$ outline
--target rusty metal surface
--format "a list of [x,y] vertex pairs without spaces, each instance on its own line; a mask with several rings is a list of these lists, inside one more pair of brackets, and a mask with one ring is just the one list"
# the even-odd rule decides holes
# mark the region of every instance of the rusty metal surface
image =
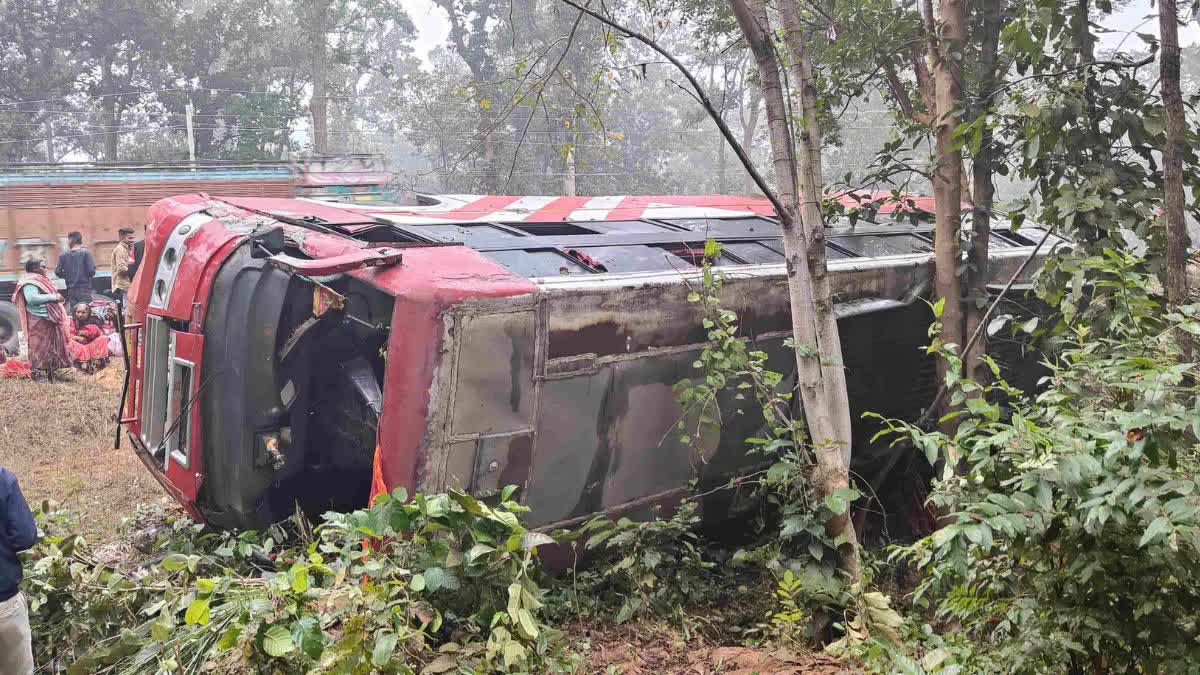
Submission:
[[451,429],[453,434],[494,434],[515,432],[529,428],[533,404],[533,376],[535,337],[534,314],[530,312],[510,312],[494,314],[466,315],[459,322],[459,365]]
[[[756,467],[764,459],[747,454],[746,438],[761,434],[761,417],[730,393],[720,398],[723,423],[718,437],[699,439],[700,450],[680,444],[675,427],[682,414],[671,388],[695,372],[692,366],[706,339],[695,304],[686,300],[693,280],[676,272],[543,280],[537,312],[527,310],[529,298],[470,303],[454,312],[446,352],[454,361],[437,393],[453,417],[451,425],[431,417],[428,452],[439,471],[431,472],[425,490],[457,484],[485,495],[507,484],[521,484],[533,526],[544,527],[601,512],[627,512],[679,493],[693,478],[712,486]],[[861,466],[877,460],[881,450],[868,442],[878,427],[861,417],[865,411],[912,419],[930,403],[936,385],[934,363],[921,350],[932,315],[921,299],[929,290],[931,255],[913,254],[884,260],[837,261],[831,265],[854,421],[854,463]],[[722,294],[723,305],[740,313],[742,334],[769,355],[769,366],[788,375],[794,371],[792,352],[783,345],[791,327],[782,265],[732,267]],[[1014,250],[992,260],[992,276],[1006,280],[1024,254]],[[520,358],[514,355],[519,342],[528,345]],[[530,356],[536,345],[545,357]]]

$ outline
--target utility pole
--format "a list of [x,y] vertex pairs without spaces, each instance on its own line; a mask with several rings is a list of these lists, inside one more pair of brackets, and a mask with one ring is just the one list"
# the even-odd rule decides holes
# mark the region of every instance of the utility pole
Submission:
[[46,119],[45,124],[45,129],[46,137],[45,141],[46,161],[52,164],[56,162],[54,151],[54,131],[52,121]]
[[567,196],[576,196],[576,166],[573,146],[567,150],[566,159],[566,172],[564,180],[564,194]]
[[188,139],[189,160],[194,163],[196,159],[195,152],[195,142],[193,124],[193,117],[194,109],[190,96],[185,108],[186,116],[186,127]]

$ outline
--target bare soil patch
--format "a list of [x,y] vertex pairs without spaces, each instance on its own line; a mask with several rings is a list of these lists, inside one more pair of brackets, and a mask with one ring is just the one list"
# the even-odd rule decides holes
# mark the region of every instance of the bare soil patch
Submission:
[[573,627],[569,632],[570,642],[578,647],[587,645],[584,672],[629,675],[835,675],[857,672],[835,658],[819,653],[804,652],[772,647],[723,646],[711,643],[699,635],[689,638],[676,628],[650,621],[622,626]]
[[51,383],[18,379],[0,379],[0,464],[14,472],[27,499],[32,505],[47,499],[55,501],[79,516],[83,531],[94,541],[109,541],[115,534],[122,518],[132,513],[137,503],[160,498],[163,492],[139,461],[124,438],[121,449],[114,449],[115,418],[124,372],[121,363],[116,363],[91,376],[73,370],[68,381]]

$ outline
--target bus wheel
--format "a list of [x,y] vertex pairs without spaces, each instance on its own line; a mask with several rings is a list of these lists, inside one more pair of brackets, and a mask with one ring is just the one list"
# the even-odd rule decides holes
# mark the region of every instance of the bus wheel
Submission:
[[20,324],[17,306],[11,302],[0,300],[0,347],[5,348],[10,355],[17,355],[19,348],[19,338],[18,333]]

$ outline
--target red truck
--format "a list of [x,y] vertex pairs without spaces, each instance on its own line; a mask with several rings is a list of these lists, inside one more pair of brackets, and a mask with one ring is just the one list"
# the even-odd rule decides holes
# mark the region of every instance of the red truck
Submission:
[[59,252],[65,250],[68,231],[80,231],[97,264],[94,290],[106,294],[111,288],[109,264],[118,229],[131,226],[141,239],[149,206],[162,198],[186,192],[207,192],[234,196],[283,197],[331,195],[363,201],[380,197],[391,176],[381,159],[369,156],[310,158],[293,162],[202,162],[182,164],[99,164],[85,163],[0,165],[0,346],[16,353],[18,322],[15,306],[9,300],[24,262],[31,257],[45,258],[53,271]]
[[[671,431],[682,414],[671,387],[689,375],[706,334],[688,291],[698,278],[704,241],[722,241],[723,302],[741,316],[741,329],[782,373],[791,371],[790,321],[779,226],[763,199],[731,196],[528,197],[451,195],[421,198],[419,205],[359,204],[317,199],[224,197],[194,194],[161,200],[150,209],[144,261],[132,289],[130,386],[121,418],[137,454],[168,492],[198,518],[220,527],[259,527],[290,515],[298,504],[308,512],[362,507],[373,494],[398,487],[429,492],[455,487],[483,496],[516,484],[535,527],[571,524],[598,512],[635,514],[685,494],[694,475],[702,487],[720,484],[761,462],[744,451],[762,421],[730,396],[719,435],[702,439],[703,459]],[[926,339],[932,259],[930,226],[843,222],[828,228],[828,250],[855,427],[853,464],[865,476],[888,455],[868,442],[873,432],[862,411],[913,419],[931,402],[936,384],[933,364],[919,349]],[[991,276],[1006,282],[1043,233],[1028,229],[993,234]]]

